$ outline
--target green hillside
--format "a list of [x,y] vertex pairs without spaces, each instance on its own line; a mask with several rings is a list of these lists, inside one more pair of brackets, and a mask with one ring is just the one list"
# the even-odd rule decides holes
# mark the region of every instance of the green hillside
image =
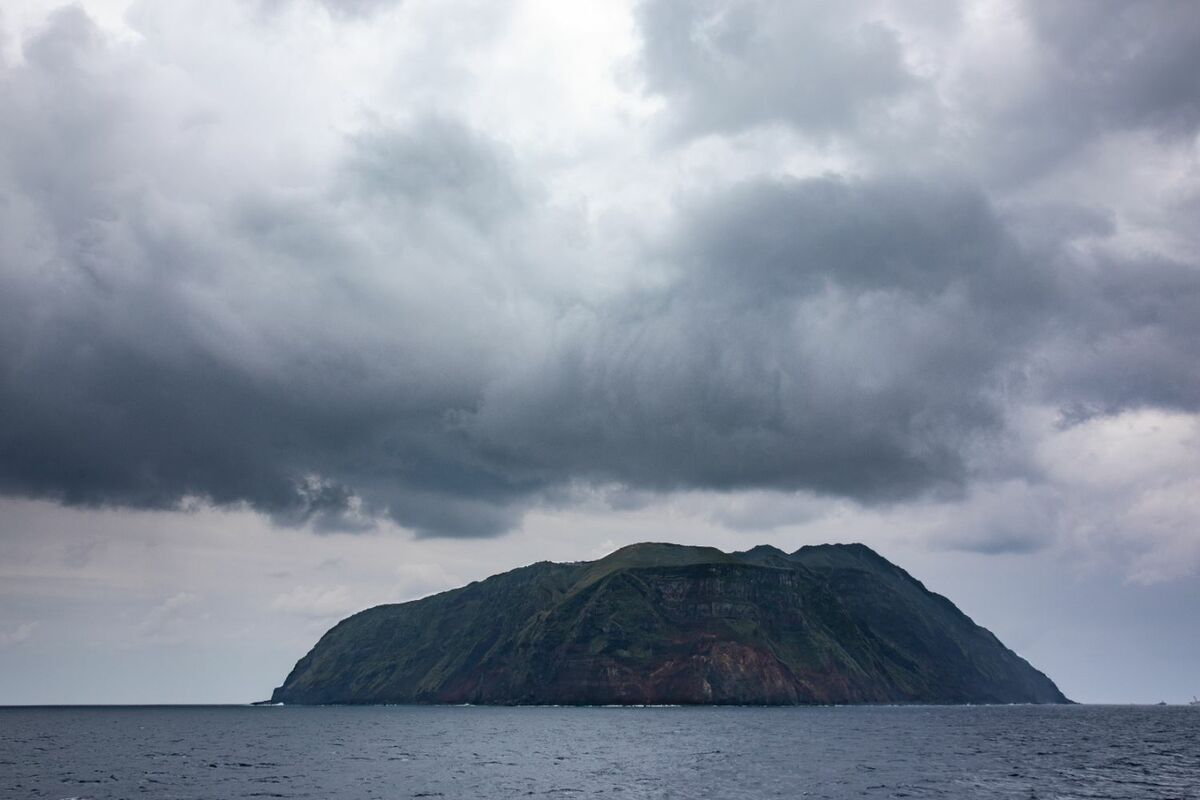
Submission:
[[348,618],[327,632],[274,693],[273,702],[303,703],[661,704],[958,703],[1068,703],[1052,682],[939,595],[863,545],[821,545],[788,554],[767,545],[737,553],[667,544],[636,544],[597,561],[566,564],[541,562],[415,602],[375,607]]

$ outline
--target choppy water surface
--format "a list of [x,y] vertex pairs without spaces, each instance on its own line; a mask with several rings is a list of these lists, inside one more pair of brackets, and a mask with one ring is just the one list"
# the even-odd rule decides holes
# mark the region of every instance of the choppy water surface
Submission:
[[532,796],[658,798],[1138,798],[1200,798],[1200,707],[1080,707],[638,708],[447,708],[443,707],[271,708],[224,707],[0,709],[0,797],[93,798],[407,798],[412,797],[503,798]]

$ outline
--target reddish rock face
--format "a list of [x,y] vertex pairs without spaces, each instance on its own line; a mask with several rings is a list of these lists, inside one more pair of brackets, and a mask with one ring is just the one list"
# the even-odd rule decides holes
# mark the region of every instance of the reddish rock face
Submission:
[[679,655],[668,656],[645,668],[605,655],[584,655],[573,659],[548,682],[541,687],[539,701],[560,704],[594,703],[599,704],[793,704],[815,701],[802,695],[787,667],[770,652],[741,643],[706,638],[697,641],[675,643]]
[[693,654],[681,661],[669,661],[653,673],[645,686],[649,697],[675,696],[679,703],[695,704],[728,703],[792,704],[816,699],[802,696],[794,678],[785,665],[768,650],[739,643],[712,639],[696,643]]
[[598,562],[565,565],[542,563],[414,603],[374,608],[340,623],[302,660],[273,698],[279,702],[389,702],[601,704],[778,704],[890,702],[1066,702],[1053,684],[942,598],[931,593],[904,572],[861,545],[806,548],[790,555],[768,547],[730,555],[708,548],[644,545],[624,549]]

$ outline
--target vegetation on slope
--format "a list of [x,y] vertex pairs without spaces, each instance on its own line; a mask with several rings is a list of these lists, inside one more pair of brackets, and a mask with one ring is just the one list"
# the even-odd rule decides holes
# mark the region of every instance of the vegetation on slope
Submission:
[[787,553],[765,545],[740,553],[666,544],[640,544],[623,548],[598,561],[571,564],[539,563],[417,601],[368,609],[337,624],[297,665],[271,699],[289,703],[545,703],[574,704],[709,703],[764,704],[911,702],[942,703],[1068,702],[1053,683],[944,599],[863,545],[821,545]]

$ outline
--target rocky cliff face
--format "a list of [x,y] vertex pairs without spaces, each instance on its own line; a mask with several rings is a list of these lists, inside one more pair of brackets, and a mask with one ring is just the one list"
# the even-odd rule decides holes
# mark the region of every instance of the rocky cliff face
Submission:
[[570,564],[539,563],[414,602],[376,607],[347,618],[324,635],[273,694],[273,702],[301,703],[659,704],[958,703],[1069,702],[1052,682],[941,597],[863,545],[807,546],[790,555],[766,546],[731,555],[711,548],[645,544],[626,547],[599,561]]

